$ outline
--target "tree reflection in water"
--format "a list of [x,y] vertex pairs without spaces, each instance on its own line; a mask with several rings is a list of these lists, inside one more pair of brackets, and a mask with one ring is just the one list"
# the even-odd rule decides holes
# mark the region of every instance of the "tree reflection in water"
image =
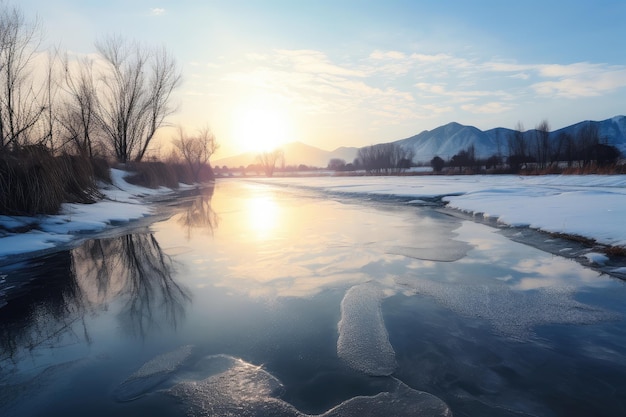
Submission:
[[157,328],[164,323],[175,328],[184,315],[186,306],[191,300],[189,291],[172,278],[173,266],[171,259],[165,255],[153,234],[147,232],[130,234],[116,238],[89,241],[72,252],[73,263],[76,277],[89,303],[93,305],[101,305],[119,297],[126,302],[120,313],[121,326],[131,334],[143,337],[153,328]]
[[187,238],[191,239],[192,230],[196,229],[200,229],[208,231],[212,234],[214,229],[218,226],[219,219],[217,214],[212,208],[211,202],[214,191],[214,186],[210,186],[202,190],[200,194],[195,197],[183,211],[176,215],[177,221],[186,230]]
[[28,264],[13,268],[5,267],[2,272],[7,277],[0,285],[0,294],[6,304],[0,308],[0,372],[5,373],[26,355],[33,355],[37,350],[60,347],[75,343],[90,343],[90,333],[86,318],[90,315],[109,308],[111,301],[120,301],[123,306],[118,317],[126,331],[134,336],[145,337],[148,332],[164,325],[176,327],[185,314],[186,307],[191,299],[190,292],[173,278],[173,262],[164,253],[152,233],[146,229],[124,236],[88,241],[73,250],[60,252],[32,260]]
[[31,352],[38,349],[76,342],[80,332],[84,334],[89,343],[88,332],[79,330],[84,327],[83,319],[86,313],[78,285],[71,272],[72,260],[69,252],[65,251],[40,258],[17,270],[3,269],[3,273],[6,278],[0,289],[6,305],[0,309],[0,370],[5,371],[8,364],[17,362],[21,352]]

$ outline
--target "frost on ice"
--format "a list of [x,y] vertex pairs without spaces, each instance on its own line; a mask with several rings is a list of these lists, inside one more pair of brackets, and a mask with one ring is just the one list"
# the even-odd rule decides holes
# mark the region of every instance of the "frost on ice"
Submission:
[[339,336],[337,343],[337,353],[349,366],[370,375],[376,376],[391,375],[397,367],[394,350],[389,341],[388,334],[383,319],[381,310],[382,290],[374,284],[365,284],[352,287],[348,290],[341,303],[341,319],[338,325]]
[[141,368],[131,375],[116,388],[114,392],[115,398],[119,401],[130,401],[136,399],[145,394],[165,381],[188,359],[192,352],[193,346],[187,345],[170,352],[158,356],[143,365]]
[[545,288],[529,290],[515,290],[503,285],[477,285],[444,283],[425,280],[411,280],[405,279],[398,282],[413,289],[418,293],[432,297],[442,305],[462,315],[486,319],[496,333],[519,340],[525,340],[532,336],[534,328],[541,325],[558,324],[588,324],[616,318],[613,313],[575,300],[572,292],[566,289],[556,288]]
[[[142,395],[159,387],[165,379],[178,382],[169,388],[157,392],[172,397],[187,415],[210,417],[252,416],[299,417],[314,417],[301,412],[291,404],[281,399],[285,389],[281,381],[261,366],[254,365],[239,358],[223,354],[206,356],[190,364],[189,357],[191,349],[188,345],[177,350],[154,358],[132,375],[116,390],[129,400],[137,399]],[[412,389],[397,379],[390,377],[384,391],[372,396],[358,396],[348,399],[322,414],[315,417],[349,417],[388,416],[407,417],[411,416],[432,417],[445,417],[453,415],[448,406],[436,396]]]
[[[212,364],[215,360],[222,365],[231,364],[223,372],[211,375],[204,379],[184,381],[171,388],[168,393],[178,399],[187,410],[188,415],[209,417],[244,416],[308,417],[289,403],[279,398],[283,391],[283,386],[279,380],[259,366],[255,366],[240,359],[224,355],[205,357],[197,370],[201,373],[204,368],[215,369]],[[358,396],[350,399],[323,413],[318,417],[350,417],[387,416],[406,417],[410,416],[441,417],[453,415],[449,408],[442,400],[430,394],[412,389],[396,379],[391,378],[391,390],[372,396]]]

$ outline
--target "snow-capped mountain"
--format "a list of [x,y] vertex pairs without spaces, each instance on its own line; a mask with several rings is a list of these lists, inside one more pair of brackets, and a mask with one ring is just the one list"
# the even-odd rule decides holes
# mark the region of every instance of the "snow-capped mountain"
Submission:
[[[473,144],[477,158],[486,158],[494,154],[508,155],[508,141],[515,130],[501,127],[483,131],[473,126],[468,126],[453,122],[429,131],[424,131],[414,136],[392,142],[414,150],[414,162],[429,162],[435,155],[447,160]],[[353,161],[357,156],[358,148],[352,147],[342,147],[332,151],[323,150],[316,147],[299,142],[292,142],[283,146],[286,165],[297,166],[301,164],[313,167],[326,167],[331,158],[342,159],[348,163]],[[617,116],[601,121],[585,121],[550,132],[550,140],[556,140],[561,133],[566,133],[575,137],[582,127],[590,123],[597,125],[599,134],[603,143],[615,146],[626,156],[626,116]],[[246,166],[257,162],[257,154],[251,153],[247,153],[215,161],[214,165],[234,167]],[[528,141],[532,141],[535,130],[531,129],[523,132]]]
[[476,156],[489,155],[497,152],[498,146],[497,140],[501,141],[501,151],[504,152],[506,143],[506,131],[499,132],[506,129],[494,129],[488,132],[482,131],[476,127],[463,125],[453,122],[446,125],[442,126],[430,131],[424,131],[416,135],[409,138],[393,142],[406,148],[412,148],[414,152],[414,161],[428,161],[435,156],[439,156],[445,160],[447,160],[460,151],[474,145]]
[[[508,155],[508,138],[516,131],[505,128],[496,128],[484,131],[472,126],[466,126],[453,122],[429,131],[424,131],[414,136],[393,142],[404,147],[411,148],[415,151],[414,161],[427,162],[435,156],[439,156],[446,160],[473,144],[476,157],[485,158],[495,154]],[[601,121],[585,121],[550,132],[550,139],[555,140],[562,133],[567,133],[575,136],[582,127],[590,123],[597,125],[602,143],[616,146],[622,153],[626,155],[626,116],[617,116]],[[536,130],[532,129],[523,132],[527,139],[531,140]]]

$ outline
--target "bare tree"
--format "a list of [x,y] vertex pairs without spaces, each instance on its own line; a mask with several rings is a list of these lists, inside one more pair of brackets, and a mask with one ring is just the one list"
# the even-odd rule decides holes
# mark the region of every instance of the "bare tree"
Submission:
[[272,177],[276,168],[276,163],[284,160],[284,152],[280,149],[276,149],[274,150],[260,153],[257,157],[257,159],[264,172],[267,177]]
[[549,124],[547,120],[543,120],[540,124],[536,126],[534,134],[535,140],[535,157],[539,168],[545,168],[549,160],[550,152],[550,143],[549,139],[550,135],[550,129]]
[[189,167],[196,182],[199,180],[199,175],[202,169],[208,166],[210,157],[215,153],[219,146],[214,135],[208,127],[202,129],[194,136],[188,136],[180,125],[178,131],[178,138],[173,141],[176,148],[180,153],[182,157]]
[[336,171],[341,171],[345,170],[346,165],[346,161],[344,159],[338,158],[331,158],[327,166],[328,169]]
[[362,167],[369,173],[382,174],[397,173],[410,167],[414,153],[412,149],[406,148],[394,143],[384,143],[361,148],[358,151],[357,157]]
[[46,108],[40,102],[41,89],[35,89],[32,71],[32,66],[40,40],[40,31],[38,23],[28,21],[20,9],[0,3],[0,148],[9,148],[18,147],[29,142],[31,130],[37,124]]
[[560,132],[557,137],[557,141],[558,151],[555,155],[555,160],[560,161],[563,157],[567,162],[567,166],[571,168],[573,164],[576,157],[576,144],[574,138],[570,133],[564,132]]
[[598,126],[596,123],[590,122],[586,122],[578,131],[576,135],[576,145],[578,149],[579,166],[584,167],[589,166],[593,161],[593,150],[600,142],[600,136]]
[[93,61],[88,58],[83,58],[72,63],[66,55],[63,61],[64,85],[65,99],[59,112],[58,119],[63,131],[65,143],[70,144],[79,154],[91,157],[94,156],[95,135],[97,118],[98,100],[94,79],[93,66]]
[[118,37],[111,37],[96,44],[96,48],[106,64],[106,69],[102,76],[102,87],[100,93],[98,118],[106,138],[119,161],[124,162],[133,159],[137,161],[142,159],[157,130],[163,126],[165,119],[175,111],[170,105],[171,94],[180,83],[181,76],[174,59],[165,48],[149,49],[135,42],[130,42]]
[[475,154],[475,149],[474,145],[470,145],[467,149],[463,149],[458,153],[453,156],[450,161],[450,167],[459,167],[459,172],[463,172],[464,168],[468,168],[477,165],[477,162]]
[[58,109],[57,107],[58,99],[57,95],[59,91],[59,75],[57,71],[58,57],[57,52],[52,52],[48,51],[45,72],[45,77],[43,83],[43,89],[41,99],[43,110],[40,121],[41,131],[40,137],[35,142],[46,145],[53,153],[57,146],[59,129],[58,128]]
[[527,140],[524,133],[524,128],[522,123],[518,122],[515,129],[508,137],[508,143],[509,155],[507,161],[510,167],[514,171],[518,171],[523,165],[525,166],[530,160],[528,141]]

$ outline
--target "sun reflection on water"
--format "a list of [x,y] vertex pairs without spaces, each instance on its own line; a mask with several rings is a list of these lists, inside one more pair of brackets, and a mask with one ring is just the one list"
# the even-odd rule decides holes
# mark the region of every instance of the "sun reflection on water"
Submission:
[[275,200],[270,195],[264,194],[265,195],[256,196],[246,201],[246,206],[248,226],[248,230],[259,240],[267,240],[272,238],[279,224],[280,214],[280,207]]

